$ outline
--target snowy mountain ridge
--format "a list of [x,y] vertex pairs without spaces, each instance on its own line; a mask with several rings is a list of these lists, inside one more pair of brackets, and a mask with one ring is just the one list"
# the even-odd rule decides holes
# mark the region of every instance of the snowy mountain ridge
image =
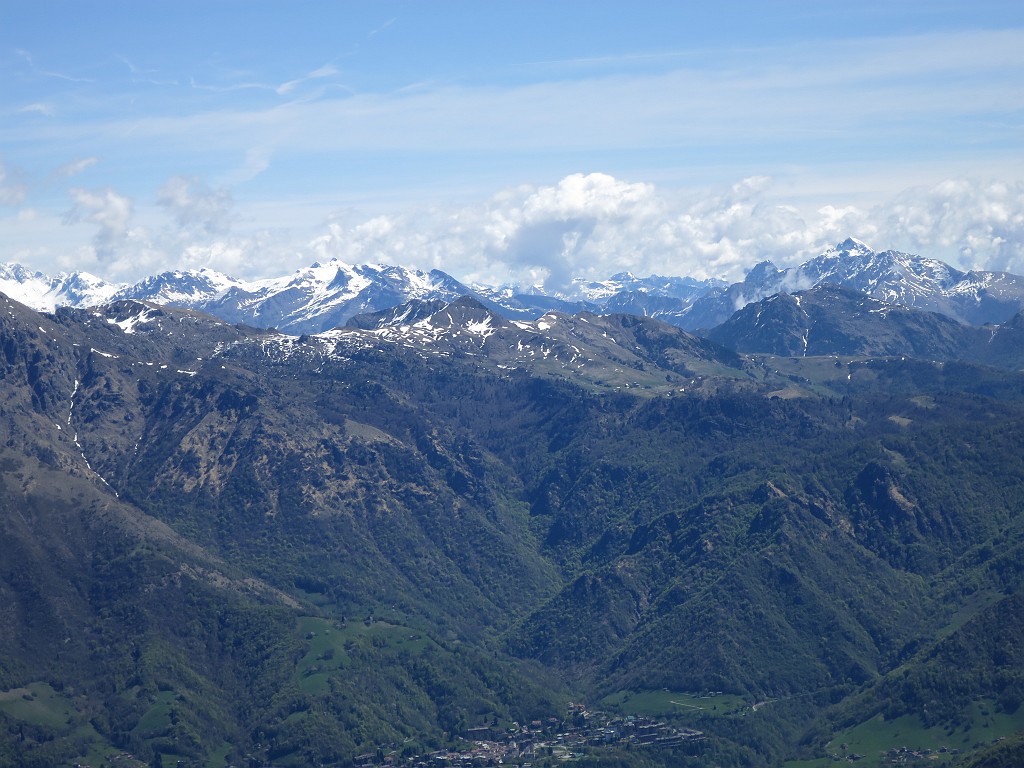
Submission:
[[566,291],[546,292],[541,288],[470,286],[437,269],[429,272],[383,264],[350,265],[337,260],[313,264],[284,276],[245,281],[210,269],[166,271],[130,285],[109,283],[84,271],[50,277],[15,264],[0,264],[0,292],[38,311],[52,312],[58,307],[83,307],[130,299],[201,310],[227,321],[299,334],[316,333],[345,325],[352,317],[383,311],[414,300],[450,302],[469,295],[489,309],[509,319],[534,320],[548,311],[618,313],[655,317],[688,330],[715,327],[746,305],[779,293],[791,293],[831,283],[889,303],[938,312],[968,324],[1001,323],[1024,308],[1024,278],[1008,273],[958,270],[938,260],[890,250],[878,252],[851,237],[799,266],[781,269],[768,260],[755,265],[740,282],[729,285],[723,281],[653,275],[642,279],[624,271],[602,281],[575,279]]
[[892,250],[876,252],[861,241],[849,238],[797,267],[780,269],[768,260],[757,264],[742,281],[720,291],[714,291],[694,302],[677,324],[687,328],[710,328],[721,324],[735,312],[752,303],[779,293],[791,293],[824,285],[833,285],[859,292],[884,302],[941,313],[964,323],[979,325],[1002,322],[1020,311],[1024,303],[1024,278],[1005,272],[960,271],[938,260]]
[[17,264],[0,264],[0,291],[9,297],[38,311],[52,311],[59,306],[87,306],[109,302],[122,286],[108,283],[88,272],[62,273],[52,277],[39,272],[32,272]]

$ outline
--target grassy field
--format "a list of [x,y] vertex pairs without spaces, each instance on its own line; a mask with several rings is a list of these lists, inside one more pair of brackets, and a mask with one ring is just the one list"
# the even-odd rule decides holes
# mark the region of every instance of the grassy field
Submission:
[[48,727],[58,731],[72,727],[77,711],[72,702],[45,683],[37,682],[24,687],[0,693],[0,711],[17,720]]
[[114,747],[101,736],[78,709],[73,700],[54,689],[48,683],[36,682],[23,687],[0,692],[0,712],[17,722],[48,729],[56,745],[63,744],[79,753],[76,757],[68,761],[67,765],[78,763],[86,765],[115,764],[124,768],[133,768],[145,764],[124,754]]
[[301,692],[317,695],[327,693],[329,689],[328,681],[332,673],[351,664],[347,648],[372,646],[375,650],[386,652],[401,650],[415,654],[433,645],[433,641],[408,628],[382,621],[365,622],[360,620],[339,624],[330,620],[314,617],[300,617],[297,626],[297,633],[308,642],[308,649],[295,668]]
[[157,695],[154,703],[139,720],[133,731],[143,738],[150,738],[164,733],[172,727],[170,712],[176,694],[172,691],[161,691]]
[[751,710],[751,703],[738,696],[719,693],[696,693],[661,690],[636,692],[630,691],[622,691],[604,698],[599,703],[600,707],[626,714],[672,719],[685,720],[698,716],[736,716],[745,714]]
[[[922,765],[947,765],[963,760],[964,754],[988,745],[999,739],[1024,730],[1024,706],[1012,714],[996,712],[992,701],[980,700],[972,703],[970,719],[956,727],[944,726],[925,728],[916,715],[906,715],[888,722],[880,715],[836,735],[825,748],[830,755],[841,756],[859,755],[858,765],[867,767],[891,765],[895,754],[892,750],[902,750],[908,761],[920,760]],[[834,762],[830,757],[816,760],[786,762],[786,768],[821,768]]]

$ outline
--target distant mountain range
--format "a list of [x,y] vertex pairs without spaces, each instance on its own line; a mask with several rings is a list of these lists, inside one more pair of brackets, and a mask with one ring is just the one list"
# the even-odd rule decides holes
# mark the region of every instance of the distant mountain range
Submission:
[[697,300],[687,313],[686,327],[711,327],[724,321],[735,311],[754,301],[782,292],[791,292],[828,284],[850,289],[887,303],[937,312],[966,323],[978,325],[1005,321],[1021,310],[1024,293],[1024,278],[1009,273],[957,270],[940,261],[895,251],[875,252],[858,240],[848,239],[798,267],[780,270],[767,260],[754,267],[741,282]]
[[207,269],[164,272],[131,285],[108,283],[84,271],[52,277],[12,264],[0,265],[0,292],[39,311],[52,311],[59,306],[82,307],[130,299],[201,310],[228,321],[297,334],[314,333],[345,325],[353,316],[383,311],[413,300],[450,302],[467,295],[508,319],[534,319],[549,311],[633,314],[654,317],[687,330],[711,328],[724,322],[739,308],[781,292],[791,293],[827,284],[848,288],[887,303],[937,312],[967,324],[1002,323],[1024,308],[1024,277],[1002,272],[963,272],[936,260],[894,251],[876,252],[857,240],[849,239],[795,268],[780,269],[767,260],[753,267],[742,281],[731,285],[719,280],[653,276],[642,278],[623,272],[601,282],[576,280],[567,292],[551,293],[535,287],[525,291],[510,287],[468,286],[440,270],[424,272],[398,266],[350,265],[335,260],[313,265],[282,277],[247,282]]
[[826,284],[804,291],[777,294],[745,306],[725,322],[705,332],[707,338],[737,352],[802,357],[830,355],[847,356],[909,357],[936,360],[963,360],[1017,370],[1024,364],[1020,313],[1006,322],[981,327],[962,324],[944,314],[883,302],[854,291]]
[[[851,241],[794,271],[761,265],[736,287],[621,275],[562,297],[472,289],[444,275],[384,267],[314,266],[284,280],[244,284],[211,272],[169,273],[116,291],[83,274],[52,280],[9,267],[7,287],[53,305],[43,314],[0,296],[0,765],[142,764],[335,766],[425,764],[488,737],[517,741],[517,764],[561,764],[562,718],[589,720],[577,701],[621,717],[656,716],[693,734],[688,742],[623,742],[612,732],[587,745],[580,764],[630,767],[827,765],[865,755],[863,765],[889,765],[912,752],[949,755],[948,766],[1019,765],[1024,754],[1024,460],[1018,447],[1024,427],[1024,317],[1007,298],[1018,277],[958,274],[923,258],[871,253]],[[987,326],[965,324],[947,315],[970,285],[1008,316]],[[674,322],[728,312],[728,319],[697,334],[641,314],[656,307]]]

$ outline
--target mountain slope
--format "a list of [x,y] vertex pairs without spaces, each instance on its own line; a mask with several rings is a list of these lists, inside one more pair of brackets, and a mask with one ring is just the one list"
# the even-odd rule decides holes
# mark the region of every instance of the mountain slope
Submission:
[[471,298],[463,298],[446,305],[415,303],[398,310],[354,318],[348,327],[321,336],[340,345],[376,345],[384,342],[431,354],[472,356],[476,364],[502,371],[519,370],[560,377],[602,388],[663,388],[666,383],[697,386],[699,377],[709,374],[737,381],[753,381],[738,356],[701,338],[655,320],[627,315],[597,315],[585,312],[574,316],[552,311],[533,321],[509,320]]
[[341,326],[358,314],[374,314],[414,300],[449,302],[467,295],[508,319],[533,320],[550,311],[565,313],[626,314],[655,317],[688,330],[707,329],[726,321],[737,309],[780,292],[792,293],[827,284],[840,286],[891,304],[944,314],[966,324],[1000,323],[1024,309],[1024,279],[1007,273],[963,272],[936,260],[894,251],[875,252],[859,241],[849,239],[797,267],[781,269],[766,261],[750,269],[743,281],[729,286],[721,280],[662,276],[636,277],[624,271],[604,281],[573,280],[567,291],[546,292],[541,288],[466,286],[438,269],[427,273],[398,266],[345,264],[337,260],[314,264],[290,275],[246,282],[207,269],[163,272],[132,285],[111,285],[83,272],[51,278],[12,264],[0,265],[0,290],[38,310],[52,311],[59,306],[81,307],[127,298],[207,311],[230,322],[300,333],[314,333]]
[[799,266],[780,270],[770,262],[763,262],[752,268],[743,281],[695,300],[678,324],[689,329],[714,327],[727,320],[733,312],[751,303],[781,292],[794,292],[828,284],[850,289],[887,303],[944,314],[963,323],[978,325],[1004,321],[1024,309],[1024,279],[1007,273],[993,272],[962,272],[936,260],[894,251],[875,252],[859,241],[849,239]]
[[828,285],[792,294],[781,293],[749,305],[738,311],[727,321],[706,333],[709,339],[740,352],[755,352],[788,356],[829,355],[858,356],[903,356],[945,360],[974,358],[972,348],[982,335],[978,330],[963,325],[942,314],[914,310],[872,299],[861,293]]
[[[525,546],[530,537],[503,496],[503,469],[449,429],[439,430],[402,405],[379,414],[383,393],[371,386],[339,399],[338,383],[353,366],[341,360],[320,389],[297,384],[300,361],[279,367],[265,352],[266,335],[237,329],[193,312],[123,301],[98,311],[64,310],[52,321],[7,301],[4,317],[3,423],[8,455],[3,462],[5,549],[0,589],[7,598],[0,671],[6,687],[55,686],[83,691],[92,704],[67,703],[88,722],[88,711],[101,713],[85,741],[145,754],[156,750],[205,761],[224,742],[240,750],[253,747],[250,734],[267,733],[259,748],[274,759],[325,760],[400,738],[460,731],[460,718],[488,713],[523,719],[522,705],[550,712],[542,694],[503,660],[483,662],[482,650],[444,645],[477,636],[554,578],[548,566]],[[329,704],[327,676],[303,676],[315,664],[302,630],[327,609],[329,617],[315,631],[339,631],[334,691],[341,699]],[[42,765],[79,755],[79,737],[60,729],[29,732],[28,743]],[[385,623],[347,628],[343,617],[376,613]],[[321,741],[301,735],[314,724],[328,729]],[[430,638],[394,654],[416,632]],[[329,727],[312,715],[326,708],[335,714]],[[177,723],[159,725],[170,700]],[[397,709],[385,709],[375,696],[404,703]]]
[[963,325],[945,315],[881,302],[855,292],[828,285],[792,294],[781,293],[751,304],[738,311],[726,322],[706,332],[708,339],[740,353],[757,353],[790,357],[827,356],[860,357],[895,357],[945,361],[966,361],[1012,370],[1024,369],[1024,340],[1022,315],[1018,314],[1001,324],[977,327]]
[[[130,300],[42,315],[0,299],[0,525],[9,545],[0,559],[5,624],[0,629],[0,760],[66,764],[90,750],[121,748],[143,758],[290,764],[351,764],[357,755],[408,751],[413,759],[461,742],[472,725],[510,726],[559,716],[567,699],[622,702],[669,688],[672,702],[718,690],[734,703],[698,714],[705,739],[680,748],[591,753],[631,765],[773,765],[798,754],[824,757],[833,734],[917,701],[897,684],[904,679],[948,704],[944,724],[1015,685],[1015,657],[993,626],[1016,626],[1020,552],[1024,467],[1017,446],[1024,423],[1024,379],[1012,371],[883,355],[851,359],[741,355],[653,318],[549,312],[534,320],[509,320],[472,298],[419,302],[353,320],[350,326],[298,337],[226,323],[199,312]],[[913,328],[945,328],[945,322],[825,288],[803,294],[801,304],[841,304],[849,313],[848,340],[882,334],[909,344]],[[955,692],[938,684],[960,652],[977,653]],[[68,708],[62,719],[48,721],[15,704],[26,696]],[[1015,346],[1010,323],[1001,355]]]
[[52,278],[39,272],[31,272],[16,264],[0,264],[0,293],[10,297],[21,303],[39,310],[50,311],[59,306],[85,306],[102,303],[110,300],[120,288],[85,272],[78,272],[71,274],[60,274]]

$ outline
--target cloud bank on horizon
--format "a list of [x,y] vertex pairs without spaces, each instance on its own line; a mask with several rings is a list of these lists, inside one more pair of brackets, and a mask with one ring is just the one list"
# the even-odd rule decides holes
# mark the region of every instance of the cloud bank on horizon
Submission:
[[852,234],[872,245],[942,258],[960,267],[1024,272],[1024,10],[1010,1],[867,3],[840,9],[794,0],[766,6],[739,0],[696,11],[681,4],[545,3],[444,5],[302,3],[296,6],[189,2],[149,6],[114,1],[84,15],[74,3],[45,0],[0,10],[0,259],[49,272],[82,270],[120,281],[166,269],[208,267],[250,279],[333,258],[441,269],[463,280],[561,287],[574,275],[600,279],[618,271],[734,278],[761,259],[789,266]]

